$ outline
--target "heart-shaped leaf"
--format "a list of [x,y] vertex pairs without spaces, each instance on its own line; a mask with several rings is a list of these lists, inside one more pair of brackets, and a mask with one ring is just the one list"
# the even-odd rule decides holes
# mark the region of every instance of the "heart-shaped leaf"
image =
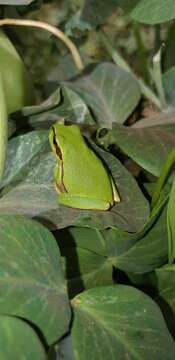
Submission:
[[175,146],[175,126],[171,124],[170,128],[162,126],[147,127],[133,128],[115,124],[115,126],[110,134],[99,140],[103,143],[110,144],[115,144],[121,148],[123,152],[131,158],[143,168],[152,174],[156,176],[160,175],[162,165],[171,149]]
[[120,6],[130,14],[132,18],[138,21],[149,24],[156,24],[165,22],[175,18],[175,4],[174,0],[141,0],[117,0],[118,5]]
[[80,96],[91,109],[97,118],[99,124],[105,124],[110,128],[113,122],[124,123],[128,117],[132,112],[138,103],[141,95],[138,83],[132,75],[118,66],[111,63],[100,63],[94,68],[89,67],[84,75],[76,78],[71,82],[68,82],[67,85],[77,92]]
[[95,4],[93,0],[86,0],[82,13],[82,19],[87,22],[94,26],[102,24],[106,22],[107,18],[116,11],[118,6],[124,9],[128,13],[129,13],[132,18],[140,22],[151,24],[156,24],[168,21],[175,18],[175,5],[174,0],[128,0],[110,0],[107,2],[103,0],[95,0]]
[[28,320],[37,326],[43,334],[49,344],[54,342],[64,335],[68,331],[70,318],[70,312],[62,270],[61,260],[58,247],[54,238],[51,233],[41,225],[32,220],[17,216],[0,216],[0,241],[1,245],[0,250],[0,313],[5,314],[18,316]]
[[[85,360],[91,358],[100,359],[123,360],[124,358],[133,359],[141,359],[145,360],[155,358],[162,360],[166,359],[169,360],[174,359],[175,344],[167,328],[159,308],[147,295],[131,287],[119,285],[95,288],[88,290],[77,296],[72,301],[74,316],[72,334],[75,359]],[[81,334],[81,342],[80,339],[80,332]]]
[[45,102],[40,105],[32,106],[28,106],[21,109],[21,110],[15,118],[11,119],[11,123],[18,128],[24,127],[27,125],[34,129],[48,129],[52,124],[61,119],[64,118],[72,122],[77,123],[94,124],[94,121],[91,115],[87,106],[77,93],[67,87],[63,87],[57,89]]

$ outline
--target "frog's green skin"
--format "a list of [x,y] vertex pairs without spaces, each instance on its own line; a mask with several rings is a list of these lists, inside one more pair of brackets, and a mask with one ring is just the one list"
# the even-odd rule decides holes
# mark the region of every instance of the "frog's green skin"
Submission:
[[111,177],[107,172],[102,162],[90,148],[86,143],[77,125],[67,125],[57,122],[50,130],[49,138],[51,146],[57,160],[54,176],[57,190],[59,193],[59,202],[67,206],[75,208],[86,209],[107,210],[114,205],[114,201],[119,202],[120,200],[117,190]]

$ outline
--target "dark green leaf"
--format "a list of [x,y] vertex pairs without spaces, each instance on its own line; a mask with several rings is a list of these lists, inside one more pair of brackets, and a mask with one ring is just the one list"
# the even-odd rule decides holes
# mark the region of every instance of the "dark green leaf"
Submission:
[[140,22],[146,23],[149,24],[156,24],[165,22],[175,18],[175,4],[174,0],[141,0],[118,0],[118,5],[120,6],[130,14],[132,18]]
[[165,300],[170,306],[175,316],[175,264],[171,265],[166,265],[156,270],[157,280],[157,287],[159,292],[159,296]]
[[93,111],[98,120],[98,123],[111,127],[113,122],[124,123],[135,108],[139,101],[140,97],[140,89],[138,83],[132,75],[116,65],[109,63],[101,63],[94,68],[89,67],[89,71],[80,77],[77,78],[73,81],[66,84],[77,92],[86,103]]
[[0,358],[5,360],[9,360],[13,359],[14,360],[24,359],[29,360],[46,360],[46,356],[44,350],[38,337],[32,328],[25,322],[17,318],[13,317],[6,316],[0,315]]
[[164,86],[167,99],[168,102],[170,106],[175,107],[175,96],[174,92],[175,84],[175,66],[174,66],[169,69],[169,70],[164,73],[163,78],[163,84]]
[[[44,167],[45,161],[44,156],[50,151],[50,147],[48,139],[48,131],[34,131],[23,135],[16,137],[9,141],[8,145],[7,154],[7,158],[6,167],[4,175],[4,179],[3,179],[1,184],[1,188],[10,184],[17,184],[22,181],[28,176],[33,176],[33,171],[34,173],[39,162],[41,166],[41,163]],[[42,178],[43,171],[39,173]],[[39,178],[37,182],[41,182],[41,178]],[[48,172],[53,170],[48,168]],[[45,174],[47,169],[45,169],[44,174]]]
[[113,283],[112,274],[112,269],[113,267],[112,262],[108,261],[108,258],[99,255],[87,250],[76,247],[64,247],[61,252],[61,253],[64,258],[65,278],[66,276],[67,282],[68,290],[71,297],[75,296],[78,293],[86,289],[103,285],[108,285]]
[[174,0],[114,0],[110,0],[107,2],[103,0],[96,0],[95,2],[92,0],[86,0],[82,15],[82,19],[93,25],[99,25],[105,23],[107,19],[110,15],[114,13],[118,6],[122,7],[127,13],[129,13],[132,18],[140,22],[151,24],[155,24],[165,22],[175,18],[175,5]]
[[[133,359],[133,360],[140,359],[146,360],[156,358],[160,360],[166,360],[174,359],[175,345],[173,339],[169,333],[159,308],[147,295],[131,287],[119,285],[91,289],[75,297],[72,302],[74,313],[74,319],[72,333],[74,354],[76,359],[84,360],[93,358],[101,360],[106,359],[114,360]],[[81,334],[81,342],[80,339],[80,332]]]
[[[169,152],[175,145],[175,132],[167,128],[155,126],[143,128],[135,128],[127,127],[120,125],[115,125],[111,133],[112,134],[107,135],[106,140],[101,138],[101,142],[111,144],[115,144],[120,147],[125,154],[126,154],[147,171],[156,176],[159,176],[160,174],[163,163],[166,159]],[[175,125],[174,128],[175,131]]]
[[61,250],[65,247],[71,247],[76,246],[80,248],[88,250],[93,252],[104,257],[107,255],[105,248],[106,248],[106,245],[103,233],[104,233],[108,232],[113,230],[112,229],[108,230],[104,230],[104,232],[102,232],[97,229],[88,228],[84,227],[68,227],[68,228],[61,230],[58,231],[59,246]]
[[139,238],[139,234],[137,234],[138,240],[135,244],[126,251],[121,254],[118,257],[116,252],[116,261],[114,254],[114,248],[113,250],[114,262],[117,267],[125,271],[129,271],[137,273],[143,273],[151,271],[160,266],[166,263],[168,256],[168,236],[167,231],[166,214],[167,210],[165,206],[163,210],[159,210],[157,211],[159,215],[155,214],[155,218],[151,219],[150,223],[148,222],[145,229],[140,235],[140,240]]
[[[92,27],[89,22],[90,21],[83,20],[83,16],[82,15],[81,17],[79,12],[77,12],[68,20],[65,26],[65,31],[67,36],[75,36],[76,38],[76,34],[78,37],[79,32],[84,32],[92,29]],[[85,13],[85,17],[86,19],[86,15]]]
[[112,14],[117,7],[118,3],[118,1],[116,0],[107,0],[109,1],[99,0],[94,1],[92,0],[86,0],[85,3],[81,16],[84,21],[92,25],[93,26],[100,25],[106,22],[107,18]]
[[74,256],[74,262],[69,262],[67,262],[67,268],[70,264],[79,263],[78,258],[79,256],[76,247],[88,250],[88,251],[100,256],[102,262],[107,265],[113,264],[115,267],[128,272],[129,271],[135,273],[143,273],[151,271],[165,263],[166,263],[168,254],[168,239],[166,221],[166,208],[164,208],[165,199],[162,204],[159,205],[144,227],[141,231],[133,234],[114,228],[101,231],[94,229],[79,228],[75,227],[58,232],[59,245],[62,253],[68,249],[73,249],[69,252]]
[[70,312],[62,270],[61,260],[58,247],[54,238],[51,233],[41,225],[33,221],[23,217],[5,216],[0,216],[0,241],[1,245],[0,250],[0,313],[19,316],[30,321],[38,327],[46,339],[48,343],[53,343],[65,334],[68,330],[70,318]]
[[60,106],[58,107],[57,112],[59,116],[67,119],[74,122],[79,123],[83,123],[94,124],[94,121],[91,116],[89,110],[87,106],[78,94],[72,90],[66,87],[63,87],[61,92],[63,99],[62,97],[62,102]]
[[[91,115],[87,106],[77,93],[67,87],[63,87],[63,88],[56,90],[43,104],[35,106],[27,107],[23,108],[19,116],[16,120],[16,126],[24,126],[28,125],[34,129],[40,129],[42,128],[47,129],[54,123],[61,118],[65,118],[72,122],[79,123],[94,124],[94,121]],[[23,121],[22,123],[21,118]]]

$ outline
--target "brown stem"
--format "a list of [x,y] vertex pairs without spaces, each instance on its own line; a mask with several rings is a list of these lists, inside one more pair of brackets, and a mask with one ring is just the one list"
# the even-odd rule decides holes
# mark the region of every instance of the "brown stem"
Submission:
[[84,66],[82,60],[78,51],[74,43],[59,29],[47,23],[41,21],[29,20],[24,20],[16,19],[6,18],[0,20],[0,26],[7,25],[34,27],[40,28],[48,31],[64,42],[64,43],[67,47],[71,53],[74,60],[76,66],[78,70],[83,70]]

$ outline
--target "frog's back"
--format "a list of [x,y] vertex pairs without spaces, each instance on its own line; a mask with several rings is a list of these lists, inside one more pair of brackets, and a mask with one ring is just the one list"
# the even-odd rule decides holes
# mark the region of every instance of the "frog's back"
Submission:
[[[63,164],[71,164],[71,166],[63,166],[63,181],[68,192],[83,196],[90,193],[93,198],[98,198],[106,200],[113,199],[113,194],[111,182],[110,177],[101,160],[87,144],[85,140],[82,136],[79,129],[76,125],[71,125],[67,127],[67,131],[65,139],[62,138],[61,141],[67,141],[67,143],[64,147],[63,160]],[[71,179],[71,182],[68,180]]]

